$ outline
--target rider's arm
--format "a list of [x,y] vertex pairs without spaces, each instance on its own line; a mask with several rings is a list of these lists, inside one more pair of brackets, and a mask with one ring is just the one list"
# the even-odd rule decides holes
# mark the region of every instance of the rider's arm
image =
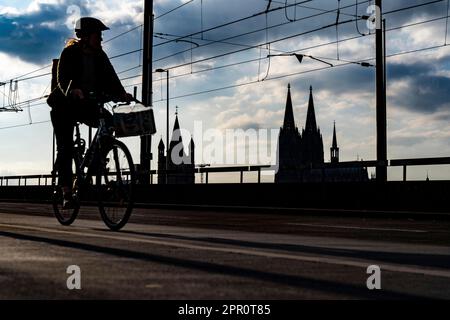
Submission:
[[127,94],[116,73],[113,66],[106,55],[104,53],[103,58],[104,63],[103,64],[104,68],[103,77],[104,91],[114,98],[120,101],[128,101],[132,99],[131,95]]

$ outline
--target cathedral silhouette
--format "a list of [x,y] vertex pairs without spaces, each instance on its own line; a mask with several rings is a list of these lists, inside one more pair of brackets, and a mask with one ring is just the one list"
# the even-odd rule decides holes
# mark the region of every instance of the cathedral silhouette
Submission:
[[[162,137],[158,146],[158,184],[195,184],[195,145],[192,137],[189,146],[189,154],[185,153],[178,116],[178,111],[177,111],[173,130],[168,152],[169,157],[166,163],[165,146]],[[166,165],[167,163],[167,182],[166,179]]]
[[324,157],[323,137],[317,125],[313,95],[311,86],[308,106],[306,124],[301,133],[295,123],[291,93],[291,88],[289,83],[288,88],[286,107],[283,126],[280,130],[278,145],[278,158],[277,160],[278,170],[275,176],[275,183],[329,182],[337,182],[368,181],[368,175],[367,168],[354,167],[346,168],[338,168],[339,158],[339,148],[337,143],[336,128],[336,123],[334,126],[332,144],[330,150],[331,165],[325,166]]

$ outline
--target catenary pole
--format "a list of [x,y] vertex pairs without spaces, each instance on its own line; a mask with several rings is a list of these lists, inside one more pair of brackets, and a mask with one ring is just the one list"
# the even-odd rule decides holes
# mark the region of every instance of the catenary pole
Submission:
[[378,182],[387,182],[387,125],[386,102],[386,88],[385,81],[384,52],[385,52],[383,35],[382,0],[376,0],[375,2],[377,15],[376,20],[376,88],[377,92],[376,96],[377,142],[377,157],[378,165],[376,169],[376,178]]
[[[151,106],[153,102],[152,99],[152,61],[153,57],[152,53],[153,43],[153,23],[154,19],[153,12],[153,0],[144,0],[144,11],[143,54],[143,72],[142,95],[142,102],[146,105]],[[141,166],[141,170],[149,173],[142,175],[141,183],[148,184],[149,180],[152,156],[151,149],[151,135],[147,135],[145,136],[141,136],[140,160]]]

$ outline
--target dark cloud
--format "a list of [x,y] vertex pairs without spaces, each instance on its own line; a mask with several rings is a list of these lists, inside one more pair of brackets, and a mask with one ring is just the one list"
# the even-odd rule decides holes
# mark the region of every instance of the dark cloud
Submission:
[[390,102],[398,106],[412,111],[429,114],[441,111],[450,110],[450,78],[434,74],[443,66],[450,64],[450,56],[439,60],[434,63],[429,63],[427,60],[413,64],[388,64],[388,86],[394,84],[398,81],[402,81],[408,84],[404,91],[398,92],[392,97]]
[[[70,31],[65,27],[63,19],[67,18],[66,7],[44,4],[40,4],[40,10],[28,14],[20,15],[6,15],[0,16],[0,51],[19,58],[25,61],[37,63],[42,63],[51,59],[64,45],[64,40],[71,35]],[[45,24],[56,23],[56,29]]]
[[[65,0],[54,4],[40,4],[39,10],[17,15],[0,15],[0,51],[16,56],[24,60],[37,63],[44,63],[59,55],[65,40],[74,33],[65,26],[67,16],[66,9],[73,4],[83,7],[84,0]],[[390,84],[406,79],[411,86],[404,92],[399,92],[390,102],[410,110],[429,113],[448,108],[450,81],[447,77],[432,75],[437,67],[430,63],[425,62],[412,65],[390,63],[388,67],[388,77]],[[345,92],[375,92],[375,73],[373,68],[365,68],[355,65],[305,75],[292,83],[298,87],[307,90],[310,84],[317,90],[328,90],[338,95]],[[220,1],[204,1],[203,14],[203,28],[208,28],[266,10],[267,2],[256,0],[242,1],[238,0]],[[195,1],[155,21],[155,32],[183,35],[200,31],[202,26],[200,1]],[[248,45],[252,45],[264,42],[267,35],[271,40],[335,22],[336,18],[335,14],[326,14],[270,30],[268,34],[261,32],[227,41]],[[195,36],[192,40],[200,44],[209,43],[200,38],[215,40],[258,29],[266,25],[265,15]],[[392,25],[401,25],[420,16],[431,17],[442,15],[445,1],[403,12],[386,15]],[[298,8],[295,12],[282,10],[270,14],[267,21],[269,25],[286,22],[286,16],[300,18],[321,12],[313,9]],[[244,48],[227,44],[215,43],[193,51],[194,61],[200,57],[207,57]],[[108,49],[109,55],[135,49],[139,34],[133,33],[122,38],[121,43],[115,42]],[[174,42],[167,45],[157,46],[154,50],[154,60],[190,47],[190,43]],[[169,66],[190,61],[190,51],[155,63],[154,68]],[[385,1],[384,11],[389,11],[426,2],[422,1],[400,0],[396,1]],[[317,0],[304,5],[324,9],[336,9],[336,1]],[[128,26],[134,26],[133,21],[117,21],[111,25],[113,30],[105,38],[121,32]],[[341,37],[354,36],[356,32],[355,24],[351,23],[339,29]],[[174,2],[166,2],[155,7],[156,16],[173,9]],[[331,41],[337,39],[333,27],[319,33],[322,37]],[[229,80],[215,74],[208,74],[215,77],[207,81],[218,86]],[[214,61],[221,65],[230,62],[236,62],[236,56],[228,56]],[[354,8],[344,10],[340,20],[351,19],[348,14],[355,14]],[[450,65],[450,61],[445,58],[439,61],[434,61],[435,65]],[[358,14],[364,14],[368,4],[359,6]],[[342,1],[343,6],[354,4],[354,1]],[[53,28],[45,23],[55,23],[57,27]],[[274,3],[272,7],[280,7],[280,3]],[[301,47],[303,38],[297,38]],[[247,57],[255,58],[254,52]],[[364,21],[359,25],[364,29]],[[183,87],[194,85],[190,83]],[[86,11],[83,15],[91,14]],[[164,41],[159,39],[156,43]],[[200,66],[196,65],[197,71]]]
[[410,110],[422,113],[433,113],[442,110],[450,110],[450,79],[446,77],[419,74],[414,77],[405,77],[404,79],[408,80],[408,88],[403,92],[396,92],[396,95],[392,98],[392,102],[396,105]]
[[315,92],[325,90],[330,92],[336,96],[349,92],[358,94],[359,93],[374,92],[375,70],[372,68],[364,68],[357,65],[351,65],[332,69],[327,69],[320,72],[313,72],[290,81],[294,88],[302,88],[305,92],[305,100],[309,91],[309,86],[312,86]]
[[[388,63],[388,80],[390,86],[399,81],[407,81],[410,85],[402,92],[396,92],[394,97],[388,103],[405,109],[423,113],[431,113],[448,109],[450,98],[450,79],[434,75],[439,68],[448,68],[450,64],[448,57],[431,62],[426,61],[410,65],[406,59],[404,63]],[[355,93],[375,92],[375,68],[365,68],[355,65],[307,74],[292,81],[293,86],[304,89],[306,93],[310,84],[317,90],[327,90],[337,95],[350,92]],[[215,6],[204,6],[204,27],[209,27],[264,10],[266,3],[259,1],[240,1],[237,6],[233,5],[235,0],[228,1],[211,1]],[[401,26],[417,20],[421,21],[442,16],[447,8],[446,0],[436,3],[386,15],[388,28]],[[179,13],[180,19],[163,20],[159,21],[159,29],[169,30],[176,34],[184,34],[200,30],[200,7],[195,5],[187,7],[183,13]],[[308,30],[336,22],[336,14],[319,15],[313,19],[308,19],[268,31],[269,39],[274,39]],[[265,25],[265,16],[203,34],[205,38],[221,39],[233,34],[237,34],[257,29]],[[194,50],[194,55],[209,56],[239,49],[240,48],[217,44]],[[391,12],[401,8],[427,3],[427,0],[399,0],[397,1],[384,1],[384,12]],[[266,32],[260,32],[242,38],[238,38],[228,41],[249,44],[255,44],[264,42],[266,38]],[[341,39],[357,35],[355,22],[340,26],[339,31]],[[304,5],[329,10],[336,8],[336,1],[323,1],[318,0]],[[287,21],[284,9],[271,14],[268,20],[270,25]],[[180,50],[180,44],[173,44],[170,48],[158,47],[156,55],[160,57]],[[332,41],[336,40],[335,28],[329,28],[313,35],[320,35],[322,39]],[[188,55],[173,58],[159,62],[168,65],[176,64],[180,61],[189,61]],[[299,8],[296,13],[298,19],[321,11]],[[355,7],[343,10],[340,21],[352,19],[348,14],[355,14]],[[367,4],[359,6],[358,15],[366,13]],[[359,26],[361,31],[366,32],[365,22],[360,22]],[[299,49],[307,36],[295,39],[299,41]],[[342,1],[343,6],[354,4],[354,1]],[[295,12],[291,9],[287,13],[289,17],[293,17]],[[183,25],[177,22],[183,20]],[[273,7],[281,5],[277,3]],[[280,49],[283,45],[277,45]]]
[[[433,64],[426,60],[412,64],[400,63],[388,63],[387,70],[388,92],[398,82],[406,82],[408,85],[404,90],[393,92],[393,96],[388,97],[388,105],[399,107],[412,111],[427,114],[431,114],[443,111],[450,111],[450,78],[444,76],[436,75],[437,71],[450,65],[450,57],[433,60]],[[349,66],[326,70],[321,72],[313,72],[297,79],[292,82],[295,88],[303,88],[306,93],[308,88],[311,84],[316,91],[326,90],[337,96],[344,93],[355,93],[353,94],[372,92],[375,94],[375,68],[370,69],[352,65]]]
[[[411,21],[419,17],[442,17],[447,10],[447,2],[445,0],[429,4],[430,0],[398,0],[394,1],[383,1],[383,12],[388,13],[384,16],[387,20],[387,24],[398,25],[404,24],[406,22]],[[411,9],[398,12],[391,13],[388,12],[395,11],[398,9],[416,6],[416,5],[427,4],[416,8]]]
[[[49,62],[53,58],[58,57],[67,39],[74,36],[73,30],[67,27],[66,22],[70,15],[66,12],[71,5],[77,5],[81,10],[81,16],[93,15],[87,8],[85,0],[62,0],[55,4],[50,4],[40,3],[37,10],[20,14],[8,14],[0,15],[0,51],[19,58],[25,61],[40,64]],[[136,24],[129,18],[109,24],[111,29],[118,33],[128,26]],[[119,46],[122,51],[124,46]]]
[[[271,26],[284,23],[288,24],[279,27],[270,29],[267,33],[263,31],[253,33],[226,41],[247,45],[256,45],[264,43],[267,36],[270,41],[317,29],[336,22],[336,12],[323,14],[323,10],[333,10],[337,8],[337,1],[323,0],[316,0],[304,4],[300,7],[272,12],[267,16],[267,24]],[[206,29],[264,11],[267,6],[267,2],[256,0],[241,1],[237,0],[229,0],[227,1],[205,1],[203,9],[203,28]],[[266,27],[266,17],[263,15],[218,29],[195,35],[192,40],[203,46],[194,50],[194,56],[211,56],[242,49],[243,47],[217,43],[205,46],[208,42],[199,38],[218,40],[232,36],[257,30]],[[157,20],[155,24],[156,32],[184,35],[200,31],[202,24],[200,2],[196,1],[169,15]],[[416,21],[417,17],[430,18],[441,17],[443,11],[446,7],[446,1],[440,2],[400,12],[391,13],[386,16],[388,28],[401,26],[412,21]],[[299,41],[298,49],[302,49],[302,43],[314,36],[319,36],[325,41],[336,41],[336,32],[334,26],[323,30],[291,39]],[[190,44],[182,43],[173,43],[162,46],[156,46],[155,51],[155,58],[158,59],[189,48]],[[384,1],[384,11],[389,12],[399,9],[429,2],[425,0],[400,0],[398,1]],[[161,67],[172,66],[182,62],[188,62],[191,53],[187,52],[158,62]],[[339,26],[339,35],[340,39],[351,37],[358,35],[356,25],[352,22]],[[342,7],[353,6],[342,10],[340,21],[352,20],[355,13],[355,1],[342,1]],[[358,15],[367,14],[368,1],[358,7]],[[361,32],[368,33],[365,21],[360,21],[358,25]],[[157,11],[164,12],[170,9],[173,4],[169,3],[162,7],[157,7]],[[282,7],[285,1],[276,1],[272,3],[272,8]],[[279,42],[274,45],[280,49],[284,49],[283,42]],[[286,23],[294,17],[299,20],[294,23]],[[229,55],[221,60],[232,59]],[[293,4],[294,0],[289,0],[288,4]],[[305,19],[313,14],[314,18]],[[305,7],[310,7],[316,9],[309,9]]]
[[[72,36],[72,32],[65,26],[67,7],[74,4],[84,8],[85,0],[64,0],[54,4],[41,4],[38,11],[16,15],[8,15],[0,16],[0,51],[15,55],[27,61],[40,62],[48,59],[58,53],[66,38]],[[195,1],[155,21],[155,32],[184,35],[200,31],[202,26],[206,29],[260,12],[264,11],[268,3],[260,0],[251,0],[245,1],[237,0],[221,1],[203,1],[203,22],[201,12],[200,1]],[[263,43],[268,35],[269,39],[276,39],[287,35],[291,35],[335,22],[336,18],[335,13],[328,13],[270,30],[267,35],[265,31],[258,32],[244,37],[235,38],[228,41],[249,45]],[[193,41],[203,45],[209,43],[200,38],[217,40],[241,33],[257,30],[266,26],[266,18],[264,15],[201,34],[195,35]],[[430,16],[442,14],[443,2],[417,9],[389,15],[389,23],[397,25],[416,18],[417,15]],[[267,20],[268,25],[272,25],[287,22],[287,18],[294,18],[301,19],[310,15],[321,13],[320,10],[299,7],[295,10],[291,8],[270,13]],[[238,46],[217,43],[194,50],[195,56],[208,56],[231,51],[242,48]],[[165,56],[190,47],[188,43],[179,42],[155,47],[155,59]],[[401,0],[385,2],[385,11],[426,2],[425,0]],[[331,10],[336,8],[338,2],[326,0],[314,0],[303,5],[316,8]],[[160,62],[160,66],[173,65],[186,60],[190,53],[185,53]],[[172,10],[176,1],[155,5],[156,16]],[[340,27],[341,36],[355,35],[357,30],[354,23]],[[118,21],[111,26],[118,32],[128,25],[134,24],[130,21]],[[323,38],[336,39],[332,27],[319,33]],[[341,20],[351,19],[347,14],[355,14],[354,7],[342,11]],[[367,3],[359,6],[358,14],[365,14]],[[342,6],[353,5],[355,1],[342,1]],[[57,28],[51,28],[42,23],[56,23]],[[272,9],[283,5],[279,1],[272,4]],[[360,23],[361,30],[365,28],[365,22]],[[293,0],[287,2],[293,4]],[[159,39],[156,43],[163,41]]]

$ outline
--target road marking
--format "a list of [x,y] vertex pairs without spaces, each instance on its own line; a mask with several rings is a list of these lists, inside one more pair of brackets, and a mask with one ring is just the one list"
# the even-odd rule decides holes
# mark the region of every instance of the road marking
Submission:
[[450,278],[450,271],[427,268],[423,268],[416,266],[406,266],[394,264],[384,264],[383,262],[358,259],[347,260],[325,257],[296,255],[263,251],[258,251],[246,249],[204,246],[177,242],[173,241],[169,242],[160,240],[154,240],[115,235],[116,236],[108,235],[96,234],[73,231],[63,231],[40,227],[24,226],[8,224],[0,224],[1,227],[23,230],[44,232],[57,234],[78,236],[84,238],[88,237],[101,239],[125,241],[139,243],[143,243],[196,250],[220,252],[238,254],[249,255],[268,258],[274,258],[294,260],[303,262],[322,263],[355,267],[366,269],[370,265],[374,264],[379,266],[383,270],[388,271],[423,275]]
[[145,288],[150,289],[158,289],[162,288],[162,285],[158,284],[149,284],[145,285]]
[[317,224],[295,223],[286,223],[289,225],[305,226],[310,227],[320,227],[327,228],[344,229],[357,230],[378,231],[393,231],[397,232],[416,233],[428,233],[428,231],[422,230],[406,229],[384,228],[377,228],[363,227],[343,226],[321,225]]

